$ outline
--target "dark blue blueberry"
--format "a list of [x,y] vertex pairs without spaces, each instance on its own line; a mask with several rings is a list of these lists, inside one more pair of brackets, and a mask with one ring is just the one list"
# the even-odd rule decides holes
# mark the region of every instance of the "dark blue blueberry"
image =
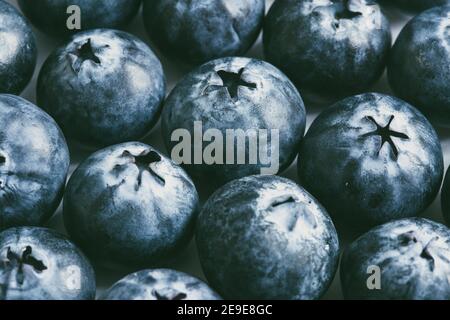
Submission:
[[262,26],[265,10],[265,0],[144,0],[144,21],[149,34],[152,39],[165,53],[185,62],[199,64],[217,58],[228,56],[243,55],[253,45],[259,34]]
[[9,229],[0,233],[0,300],[86,300],[95,298],[95,274],[89,262],[78,248],[64,236],[50,229],[34,227],[21,227]]
[[443,215],[449,225],[450,223],[450,170],[450,166],[447,170],[441,192],[441,204]]
[[135,265],[152,265],[168,257],[190,240],[193,224],[197,214],[198,198],[196,188],[186,173],[169,159],[151,147],[142,143],[130,142],[109,147],[95,153],[82,163],[74,173],[69,181],[64,200],[64,220],[67,231],[80,246],[93,257],[103,263],[113,263]]
[[330,218],[324,208],[306,191],[290,180],[276,176],[261,175],[247,177],[233,181],[216,191],[206,203],[199,216],[196,233],[196,241],[203,270],[211,286],[226,298],[235,299],[315,299],[320,297],[327,289],[333,279],[338,264],[339,248],[337,233]]
[[11,95],[0,95],[0,230],[8,227],[22,225],[41,225],[49,219],[60,203],[70,162],[68,148],[63,134],[53,119],[39,108],[27,101],[19,97]]
[[398,96],[413,104],[433,120],[442,125],[450,126],[450,24],[450,6],[430,9],[417,16],[407,24],[400,34],[393,48],[388,68],[389,81],[393,89]]
[[155,269],[151,270],[144,270],[128,275],[114,284],[106,293],[103,298],[105,300],[219,300],[221,299],[207,284],[196,278],[187,274],[173,270],[167,269]]
[[443,174],[443,156],[439,139],[431,125],[419,111],[402,100],[381,94],[369,93],[342,100],[324,111],[312,124],[302,143],[298,162],[301,184],[318,199],[336,219],[352,226],[368,226],[419,214],[433,201],[439,190]]
[[165,81],[161,63],[147,45],[137,38],[125,32],[105,29],[97,29],[77,34],[67,43],[53,52],[44,64],[39,76],[37,88],[38,104],[52,115],[61,126],[67,136],[88,144],[106,145],[140,138],[146,134],[158,120],[160,109],[165,93]]
[[342,289],[346,299],[419,300],[429,299],[434,300],[441,299],[446,300],[450,299],[450,284],[449,280],[450,268],[450,230],[445,226],[427,219],[419,218],[409,218],[388,223],[371,230],[352,243],[343,255],[340,269]]
[[408,10],[421,11],[434,7],[443,5],[450,4],[450,0],[378,0],[380,3],[393,4]]
[[283,71],[303,90],[310,93],[317,93],[328,96],[341,96],[363,91],[372,85],[383,73],[391,43],[391,38],[389,22],[380,9],[378,5],[371,0],[335,0],[331,1],[315,0],[284,0],[274,2],[265,21],[264,32],[264,48],[267,59]]
[[37,56],[37,49],[33,33],[28,23],[24,18],[12,5],[0,0],[0,93],[5,93],[20,94],[29,82],[33,74],[35,68]]
[[[296,88],[284,74],[270,64],[256,59],[230,57],[212,61],[201,66],[181,80],[169,96],[163,109],[162,122],[163,137],[168,149],[173,150],[179,143],[174,134],[177,129],[185,129],[190,133],[192,150],[189,164],[184,163],[191,174],[196,177],[207,178],[210,183],[222,184],[231,180],[249,175],[261,173],[261,169],[275,167],[274,162],[280,163],[277,172],[288,167],[294,159],[305,130],[306,114],[302,99]],[[219,131],[222,135],[224,148],[222,157],[210,165],[203,157],[202,164],[195,164],[195,157],[204,155],[209,142],[204,141],[203,148],[196,148],[194,141],[197,142],[194,123],[200,121],[203,134],[210,129]],[[237,139],[232,140],[227,137],[227,130],[231,130],[232,134],[238,134],[238,129],[242,132],[256,132],[259,145],[257,152],[268,155],[269,159],[263,159],[257,154],[257,161],[252,161],[250,143],[248,138],[242,146]],[[227,141],[231,141],[230,145],[235,151],[233,155],[226,147]],[[267,136],[259,135],[260,130],[266,130]],[[261,141],[267,142],[267,151],[262,146]],[[246,160],[239,159],[243,154]],[[279,156],[272,152],[278,151]]]
[[72,13],[67,13],[69,6],[75,5],[80,8],[81,26],[81,30],[85,30],[99,28],[119,28],[124,26],[130,22],[137,13],[142,0],[43,0],[18,0],[19,5],[24,13],[36,27],[46,34],[59,37],[63,36],[67,36],[80,30],[70,30],[67,26],[67,20],[71,17]]

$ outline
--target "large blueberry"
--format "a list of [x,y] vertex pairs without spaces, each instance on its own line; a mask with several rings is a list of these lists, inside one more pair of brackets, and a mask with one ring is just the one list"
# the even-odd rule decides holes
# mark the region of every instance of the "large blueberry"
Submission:
[[30,80],[33,74],[35,68],[37,56],[37,49],[33,33],[28,23],[24,18],[12,5],[0,0],[0,93],[5,93],[20,94]]
[[0,230],[8,227],[22,225],[40,225],[47,221],[54,212],[59,204],[61,199],[70,162],[68,148],[63,134],[53,119],[40,109],[29,102],[19,97],[10,95],[0,95]]
[[255,41],[261,29],[265,11],[265,0],[144,0],[144,21],[150,36],[162,50],[168,54],[188,63],[202,63],[217,58],[245,54]]
[[196,241],[203,270],[210,284],[226,298],[237,299],[313,299],[318,298],[326,291],[334,276],[338,264],[339,250],[338,237],[332,222],[325,210],[310,194],[290,180],[276,176],[260,175],[247,177],[233,181],[218,190],[206,203],[199,216],[196,233]]
[[69,30],[68,25],[73,23],[72,15],[79,12],[73,10],[73,5],[78,6],[80,16],[81,30],[85,30],[97,28],[117,28],[122,27],[129,23],[137,13],[142,0],[42,0],[19,0],[18,2],[23,12],[37,28],[49,35],[60,37],[79,31],[78,29]]
[[65,237],[58,233],[49,229],[34,227],[21,227],[9,229],[0,233],[0,300],[77,300],[94,299],[96,290],[94,272],[89,262],[78,248]]
[[353,226],[364,226],[383,223],[391,220],[418,215],[433,201],[439,190],[443,174],[443,156],[439,140],[432,126],[420,112],[402,100],[381,94],[367,93],[342,100],[324,111],[312,124],[302,143],[298,164],[299,174],[302,184],[325,206],[332,216]]
[[450,166],[447,170],[441,192],[441,204],[443,215],[449,225],[450,223]]
[[340,268],[342,289],[346,299],[384,299],[388,300],[397,299],[413,299],[417,300],[428,299],[450,299],[450,284],[448,280],[450,272],[450,230],[445,226],[427,219],[419,218],[409,218],[388,223],[371,230],[352,243],[343,255]]
[[136,37],[124,32],[105,29],[97,29],[77,34],[70,41],[53,52],[46,61],[39,75],[37,90],[38,104],[52,115],[61,126],[67,136],[88,144],[99,144],[106,145],[140,138],[147,133],[158,120],[160,109],[165,93],[165,81],[161,63],[148,46]]
[[264,48],[267,59],[287,74],[300,88],[312,93],[318,93],[328,96],[340,96],[363,91],[373,84],[381,75],[384,69],[391,44],[391,37],[389,23],[381,11],[379,6],[371,0],[335,0],[331,1],[317,0],[285,0],[274,2],[265,21],[264,32]]
[[401,32],[393,48],[388,68],[389,81],[396,94],[420,109],[438,123],[450,127],[450,5],[427,10],[410,21]]
[[64,220],[67,231],[82,248],[94,258],[102,262],[135,265],[152,265],[168,257],[177,249],[185,245],[190,239],[198,205],[198,196],[194,185],[186,173],[169,159],[151,147],[142,143],[130,142],[109,147],[95,153],[82,163],[74,173],[69,181],[64,199]]
[[[230,57],[212,61],[201,66],[181,80],[168,98],[164,107],[162,118],[162,130],[166,145],[173,153],[172,158],[180,156],[179,162],[183,162],[192,175],[198,177],[206,177],[210,182],[222,184],[236,178],[259,173],[265,169],[270,173],[276,173],[288,167],[295,158],[299,143],[304,134],[306,114],[302,99],[295,87],[286,76],[270,64],[255,59]],[[182,148],[184,152],[179,152],[180,140],[181,144],[190,148]],[[186,135],[191,139],[186,144]]]
[[167,269],[155,269],[151,270],[144,270],[128,275],[114,284],[106,293],[103,298],[105,300],[220,300],[221,298],[206,284],[200,280],[187,274],[173,270]]

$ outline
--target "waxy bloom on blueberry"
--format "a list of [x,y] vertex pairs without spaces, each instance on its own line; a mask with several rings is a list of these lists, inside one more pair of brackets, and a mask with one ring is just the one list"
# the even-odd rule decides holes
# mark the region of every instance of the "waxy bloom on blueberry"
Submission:
[[211,286],[227,299],[314,299],[322,296],[330,284],[336,271],[339,257],[339,247],[337,233],[331,220],[324,208],[306,191],[290,180],[276,176],[260,175],[247,177],[230,182],[215,192],[205,204],[199,216],[196,232],[196,239],[200,260],[205,274]]
[[0,233],[0,300],[82,300],[95,298],[95,274],[89,262],[78,248],[62,235],[49,229],[34,227],[20,227],[6,230]]
[[74,35],[70,41],[55,50],[48,58],[40,71],[37,87],[37,96],[38,104],[53,116],[60,125],[66,136],[87,144],[107,145],[142,138],[158,120],[161,106],[165,93],[165,79],[161,63],[148,46],[133,35],[120,31],[104,29],[96,29]]
[[28,23],[25,19],[13,6],[2,0],[0,0],[0,93],[20,94],[30,80],[33,74],[35,68],[37,56],[37,49],[33,33]]
[[39,108],[22,98],[16,96],[0,94],[0,230],[11,226],[28,225],[42,225],[50,218],[60,203],[70,163],[68,147],[61,131],[53,119]]
[[114,263],[125,265],[152,265],[169,258],[179,249],[184,247],[191,238],[198,207],[198,196],[195,186],[184,170],[150,146],[136,142],[130,142],[109,147],[94,153],[78,167],[69,181],[64,200],[64,220],[67,231],[78,244],[93,258],[105,264]]
[[388,223],[371,230],[352,243],[343,255],[340,270],[342,287],[345,299],[375,299],[390,300],[394,299],[409,300],[450,300],[450,284],[448,280],[450,272],[450,230],[445,226],[427,219],[419,218],[409,218]]
[[103,298],[105,300],[217,300],[221,299],[218,294],[213,291],[207,284],[196,278],[187,274],[173,270],[167,269],[155,269],[151,270],[144,270],[128,275],[114,284],[106,293]]
[[328,108],[316,118],[302,142],[298,163],[299,174],[302,185],[324,205],[333,217],[353,227],[364,227],[402,218],[418,215],[429,206],[438,193],[443,175],[443,155],[439,139],[433,127],[419,111],[402,100],[389,96],[373,93],[368,93],[345,99]]

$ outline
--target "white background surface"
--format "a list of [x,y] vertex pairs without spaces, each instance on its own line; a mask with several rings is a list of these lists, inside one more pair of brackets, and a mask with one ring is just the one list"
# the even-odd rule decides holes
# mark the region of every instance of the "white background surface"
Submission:
[[[179,79],[189,70],[185,67],[177,65],[163,57],[149,40],[145,32],[140,13],[126,30],[132,33],[150,45],[161,59],[166,75],[169,93]],[[38,64],[33,79],[21,96],[35,103],[36,78],[42,64],[51,51],[58,45],[58,41],[52,39],[35,29],[34,29],[39,51]],[[204,279],[193,242],[186,251],[177,258],[177,262],[169,267],[183,271]],[[130,270],[113,271],[100,268],[96,268],[98,285],[98,295],[120,278],[127,274]],[[411,16],[393,8],[385,8],[385,12],[392,24],[393,39],[396,38],[401,29]],[[439,128],[438,131],[444,152],[445,168],[449,165],[450,157],[450,130]],[[88,150],[75,146],[71,146],[72,170],[78,165],[80,161],[88,156],[94,150]],[[166,151],[160,136],[160,129],[158,124],[144,141],[148,143],[162,151]],[[440,196],[438,196],[432,205],[425,211],[424,216],[443,222],[440,206]],[[324,299],[342,299],[338,272],[334,281]],[[246,56],[263,59],[261,36],[255,45]],[[60,208],[48,225],[65,233],[61,216]],[[381,80],[376,84],[372,91],[392,94],[384,75]],[[308,126],[324,106],[313,106],[306,104],[308,115]],[[295,163],[281,175],[297,181]],[[17,7],[17,0],[6,0]],[[268,9],[273,0],[266,0]]]

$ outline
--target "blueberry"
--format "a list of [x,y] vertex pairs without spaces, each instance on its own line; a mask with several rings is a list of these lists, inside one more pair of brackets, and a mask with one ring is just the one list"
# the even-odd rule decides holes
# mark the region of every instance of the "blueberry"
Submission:
[[251,47],[257,38],[262,26],[265,10],[265,0],[145,0],[144,5],[144,21],[149,34],[152,39],[165,53],[182,61],[193,64],[202,63],[213,59],[227,56],[242,55]]
[[63,134],[52,118],[40,109],[29,102],[17,96],[0,94],[0,230],[8,227],[22,225],[41,225],[49,219],[60,203],[70,162],[68,148]]
[[[174,135],[176,130],[182,129],[187,130],[193,140],[191,156],[183,162],[190,173],[197,178],[207,178],[209,182],[221,184],[240,177],[260,173],[262,168],[277,169],[273,162],[279,163],[277,172],[286,169],[295,158],[299,143],[305,131],[306,113],[302,99],[295,87],[286,76],[270,64],[256,59],[230,57],[212,61],[201,66],[185,77],[170,94],[163,109],[162,122],[163,137],[168,149],[174,151],[179,142]],[[200,122],[201,130],[205,133],[210,130],[219,130],[223,137],[223,144],[230,142],[232,149],[224,147],[222,156],[210,163],[204,159],[197,163],[195,157],[206,153],[209,144],[205,142],[202,148],[196,148],[196,122]],[[258,161],[252,161],[249,133],[243,146],[236,137],[241,132],[254,132],[257,136],[262,130],[266,130],[267,136],[259,135]],[[271,156],[271,161],[266,161],[261,158],[261,152]],[[235,135],[235,139],[227,138],[227,131]],[[267,151],[262,146],[261,141],[267,142]],[[279,157],[274,154],[274,150],[279,153]],[[243,154],[246,159],[239,159]]]
[[443,215],[449,225],[450,223],[450,172],[449,168],[447,170],[441,192],[441,204]]
[[450,72],[449,68],[450,62],[450,6],[430,9],[422,13],[410,21],[401,32],[394,46],[388,67],[389,82],[397,95],[417,107],[433,120],[442,125],[450,126]]
[[103,299],[106,300],[220,300],[221,298],[203,282],[196,278],[182,272],[168,269],[154,269],[152,270],[144,270],[128,275],[114,284],[106,293]]
[[336,96],[342,96],[363,91],[372,85],[381,75],[384,69],[391,43],[391,38],[389,22],[381,11],[379,6],[371,0],[335,0],[331,1],[313,0],[285,0],[275,1],[269,12],[264,24],[264,46],[265,54],[268,60],[287,74],[300,88],[308,93],[325,95],[329,97]]
[[339,250],[338,237],[332,222],[325,210],[310,194],[290,180],[275,176],[261,175],[247,177],[233,181],[216,191],[206,203],[199,216],[196,233],[197,246],[203,270],[210,284],[224,297],[234,299],[312,299],[319,298],[329,286],[334,276],[338,262]]
[[61,126],[66,135],[87,144],[107,145],[139,138],[146,134],[158,120],[161,104],[165,94],[165,81],[161,63],[147,45],[137,38],[125,32],[103,29],[97,29],[77,34],[70,41],[53,52],[46,61],[39,75],[37,90],[38,104],[52,115]]
[[82,300],[95,298],[95,274],[89,262],[78,248],[64,236],[50,229],[34,227],[20,227],[6,230],[0,233],[0,300]]
[[327,209],[333,217],[350,225],[365,227],[419,214],[432,202],[439,190],[443,172],[443,156],[439,140],[436,133],[430,124],[420,112],[402,100],[381,94],[367,93],[342,100],[324,111],[312,124],[302,143],[298,164],[299,175],[302,183]]
[[80,14],[81,30],[85,30],[99,28],[117,28],[122,27],[129,23],[137,13],[141,3],[141,0],[65,0],[18,0],[19,5],[24,13],[36,27],[45,33],[52,36],[61,37],[67,36],[80,30],[71,30],[67,27],[67,23],[73,13],[67,13],[69,7],[75,5],[80,8]]
[[448,4],[450,4],[450,0],[387,0],[383,1],[379,0],[379,2],[384,3],[394,4],[402,8],[403,8],[416,11],[422,11],[433,7],[440,6]]
[[186,173],[169,159],[151,147],[142,143],[130,142],[109,147],[93,154],[78,167],[69,181],[64,200],[64,220],[67,231],[88,254],[105,264],[134,265],[152,265],[166,258],[189,241],[198,205],[198,197],[195,187]]
[[[438,299],[450,300],[450,285],[448,278],[450,271],[450,230],[445,226],[427,219],[419,218],[409,218],[388,223],[371,230],[352,243],[343,255],[340,267],[342,288],[346,299],[384,299],[388,300],[397,299],[407,300]],[[378,271],[378,286],[376,286],[377,276]],[[374,279],[368,279],[373,275]]]
[[35,68],[37,56],[37,49],[33,33],[28,23],[24,18],[12,5],[0,0],[0,93],[20,94],[29,82],[33,74]]

